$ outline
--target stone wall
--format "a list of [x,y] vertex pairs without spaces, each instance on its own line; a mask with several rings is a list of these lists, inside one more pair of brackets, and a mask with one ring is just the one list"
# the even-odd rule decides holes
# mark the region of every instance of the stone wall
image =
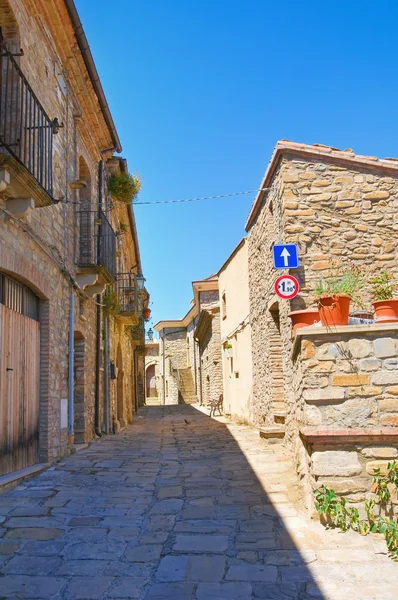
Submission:
[[202,403],[206,405],[212,401],[218,399],[223,390],[222,365],[220,323],[220,316],[219,307],[212,307],[208,326],[199,341],[201,376],[202,395],[201,399]]
[[298,424],[305,451],[299,450],[300,463],[299,469],[304,478],[309,477],[308,486],[309,490],[324,484],[347,496],[348,501],[361,502],[370,491],[373,468],[387,465],[389,459],[398,457],[398,325],[389,324],[340,327],[333,332],[320,327],[300,330],[294,351],[296,407]]
[[[164,361],[165,371],[164,375],[165,395],[165,404],[179,404],[179,379],[178,370],[187,368],[187,332],[185,327],[183,328],[168,328],[163,330],[162,335],[161,354],[164,354]],[[163,356],[161,356],[161,364],[160,369],[163,370]]]

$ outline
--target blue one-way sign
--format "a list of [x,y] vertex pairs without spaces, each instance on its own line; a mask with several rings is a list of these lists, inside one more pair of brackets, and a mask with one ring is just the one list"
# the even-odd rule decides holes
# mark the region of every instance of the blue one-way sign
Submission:
[[298,250],[296,244],[279,244],[273,246],[273,257],[274,267],[277,269],[292,268],[296,268],[299,266],[298,257]]

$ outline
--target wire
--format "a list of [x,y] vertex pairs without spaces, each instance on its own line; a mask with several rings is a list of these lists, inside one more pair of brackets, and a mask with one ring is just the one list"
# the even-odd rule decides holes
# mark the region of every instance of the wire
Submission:
[[140,205],[166,204],[171,203],[181,203],[199,201],[212,199],[216,199],[230,197],[241,195],[249,194],[270,189],[271,188],[261,188],[259,189],[239,192],[221,195],[218,195],[206,197],[200,197],[177,200],[154,201],[150,202],[135,202],[133,206]]
[[[217,199],[242,195],[245,195],[262,191],[266,191],[271,188],[261,188],[259,189],[251,190],[227,194],[204,197],[198,197],[176,200],[151,201],[145,202],[133,202],[133,206],[142,205],[168,204],[171,203],[184,203],[197,201],[201,201],[213,199]],[[68,201],[67,204],[73,204],[82,205],[86,202],[77,201]],[[127,204],[125,202],[112,200],[112,204],[113,203]],[[100,205],[94,204],[90,204],[90,206],[98,206]]]

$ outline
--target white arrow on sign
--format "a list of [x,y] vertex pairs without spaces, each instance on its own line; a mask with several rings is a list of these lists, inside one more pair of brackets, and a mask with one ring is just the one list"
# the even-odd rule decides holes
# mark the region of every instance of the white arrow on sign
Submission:
[[283,257],[284,262],[284,266],[287,267],[288,267],[288,257],[290,257],[291,256],[287,248],[284,248],[280,256]]

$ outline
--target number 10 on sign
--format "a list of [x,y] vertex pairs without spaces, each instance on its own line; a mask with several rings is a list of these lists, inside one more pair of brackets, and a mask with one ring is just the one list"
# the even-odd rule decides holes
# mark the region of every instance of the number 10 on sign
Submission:
[[288,300],[294,298],[298,294],[299,290],[299,284],[298,280],[294,277],[290,275],[282,275],[276,279],[274,286],[275,293],[281,298]]

